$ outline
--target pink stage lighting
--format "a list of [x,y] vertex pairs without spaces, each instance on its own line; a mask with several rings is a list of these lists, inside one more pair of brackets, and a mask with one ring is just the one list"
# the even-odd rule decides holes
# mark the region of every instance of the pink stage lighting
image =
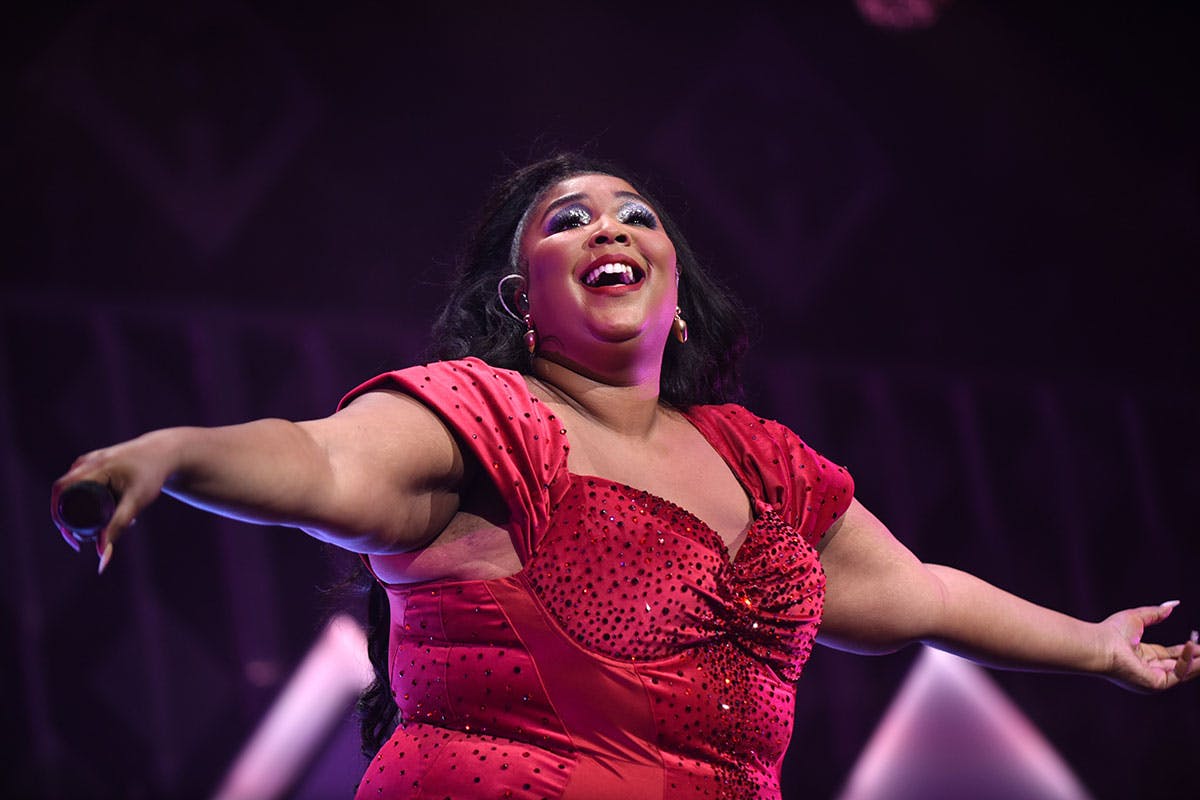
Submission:
[[928,647],[921,654],[850,775],[840,800],[929,800],[939,798],[971,798],[975,800],[1087,800],[1088,792],[1056,751],[980,667],[957,657]]
[[233,765],[215,796],[216,800],[271,800],[282,796],[306,769],[331,731],[351,710],[358,695],[375,677],[368,657],[366,637],[357,622],[347,615],[340,615],[332,619],[304,659]]

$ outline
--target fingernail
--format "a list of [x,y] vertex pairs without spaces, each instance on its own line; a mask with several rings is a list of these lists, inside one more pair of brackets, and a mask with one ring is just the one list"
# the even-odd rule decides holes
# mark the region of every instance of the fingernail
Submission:
[[62,528],[58,528],[60,534],[69,547],[71,547],[78,554],[81,550],[80,544],[74,535]]
[[1194,644],[1200,643],[1200,631],[1192,630],[1190,634],[1189,641]]
[[100,558],[98,566],[97,574],[103,574],[113,555],[113,544],[110,542],[105,545],[104,550]]
[[1178,605],[1179,605],[1180,601],[1178,600],[1170,600],[1160,604],[1160,608],[1169,609],[1173,608]]

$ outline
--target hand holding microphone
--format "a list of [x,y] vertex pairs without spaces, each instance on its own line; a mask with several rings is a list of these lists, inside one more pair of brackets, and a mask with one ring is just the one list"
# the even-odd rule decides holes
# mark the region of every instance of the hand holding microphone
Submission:
[[94,541],[102,530],[108,525],[116,508],[117,498],[108,486],[92,480],[81,480],[66,487],[58,497],[56,511],[56,521],[62,529],[73,537],[79,543]]
[[146,435],[133,440],[90,452],[76,459],[69,470],[53,484],[50,501],[50,515],[67,545],[77,552],[86,544],[92,544],[100,559],[98,571],[103,572],[111,558],[115,542],[134,522],[134,518],[159,495],[172,464],[158,436]]

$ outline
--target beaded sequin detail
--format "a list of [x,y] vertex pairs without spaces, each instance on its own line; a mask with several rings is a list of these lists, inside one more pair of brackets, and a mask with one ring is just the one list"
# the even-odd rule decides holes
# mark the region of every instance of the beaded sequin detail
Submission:
[[732,562],[719,535],[688,511],[644,491],[600,479],[576,476],[555,515],[553,526],[523,574],[567,635],[591,653],[629,663],[639,672],[655,702],[659,747],[679,758],[679,768],[701,776],[711,770],[717,787],[725,787],[711,796],[749,797],[768,796],[775,781],[773,768],[786,749],[793,723],[793,689],[816,636],[824,594],[824,576],[814,551],[768,507],[760,507],[740,551]]

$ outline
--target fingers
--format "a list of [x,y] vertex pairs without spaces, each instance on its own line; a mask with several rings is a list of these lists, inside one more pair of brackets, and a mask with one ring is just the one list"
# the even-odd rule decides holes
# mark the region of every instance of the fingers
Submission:
[[1144,660],[1170,661],[1172,662],[1183,653],[1184,644],[1169,646],[1143,642],[1139,645],[1142,656]]
[[[53,484],[51,492],[51,517],[67,545],[78,553],[83,542],[92,540],[98,559],[98,571],[102,573],[110,564],[116,542],[135,523],[137,515],[159,495],[161,484],[153,459],[146,463],[146,448],[137,446],[137,440],[86,454],[77,459],[69,470]],[[84,518],[90,518],[96,513],[90,509],[82,512],[75,498],[63,493],[83,482],[99,483],[100,494],[106,495],[102,487],[106,487],[117,505],[98,511],[97,522],[107,517],[106,524],[93,537],[76,534],[63,516],[69,512],[62,504],[65,500],[71,499],[71,514],[82,513]]]
[[111,481],[106,479],[102,482],[90,479],[75,480],[69,475],[57,481],[53,489],[51,500],[52,504],[51,513],[52,520],[70,546],[77,550],[80,543],[95,539],[100,530],[111,521],[119,496],[114,493]]
[[149,501],[140,501],[132,490],[122,496],[107,526],[100,532],[95,541],[96,552],[99,559],[98,568],[98,575],[103,573],[112,559],[115,542],[129,529],[135,526],[137,522],[136,515]]
[[[1196,643],[1200,635],[1197,631],[1193,631],[1190,639],[1186,644],[1170,646],[1151,645],[1153,659],[1147,661],[1147,666],[1162,669],[1167,679],[1167,686],[1195,678],[1200,672],[1200,644]],[[1143,607],[1136,610],[1146,626],[1164,621],[1179,604],[1179,600],[1171,600],[1163,603],[1156,607]],[[1148,648],[1143,643],[1142,648]]]
[[1178,600],[1170,600],[1160,604],[1156,607],[1149,607],[1148,609],[1150,618],[1144,617],[1145,624],[1155,624],[1168,618],[1174,609],[1181,602]]
[[56,527],[67,545],[70,546],[78,554],[81,550],[81,546],[74,534],[61,525],[56,524]]
[[1176,678],[1181,682],[1189,679],[1200,673],[1200,671],[1194,671],[1193,667],[1200,649],[1195,640],[1195,632],[1193,632],[1193,639],[1184,645],[1180,656],[1176,659],[1173,672]]
[[1122,638],[1128,645],[1137,648],[1142,642],[1142,637],[1147,627],[1161,622],[1167,618],[1179,601],[1168,601],[1155,606],[1146,606],[1131,608],[1116,612],[1108,617],[1105,622],[1115,626],[1121,633]]
[[111,560],[113,552],[113,545],[111,541],[106,543],[104,548],[100,555],[97,571],[98,576],[103,573]]
[[1197,642],[1200,636],[1196,631],[1192,631],[1192,639],[1182,644],[1168,646],[1145,643],[1137,644],[1136,651],[1139,660],[1134,670],[1143,677],[1134,680],[1135,684],[1147,690],[1160,690],[1167,689],[1200,676],[1200,646]]
[[[1148,626],[1160,623],[1170,616],[1175,607],[1179,605],[1180,600],[1170,600],[1155,606],[1146,606],[1130,609],[1125,612],[1118,612],[1118,614],[1131,614],[1141,625],[1143,629]],[[1132,640],[1135,644],[1140,641],[1141,630]]]

